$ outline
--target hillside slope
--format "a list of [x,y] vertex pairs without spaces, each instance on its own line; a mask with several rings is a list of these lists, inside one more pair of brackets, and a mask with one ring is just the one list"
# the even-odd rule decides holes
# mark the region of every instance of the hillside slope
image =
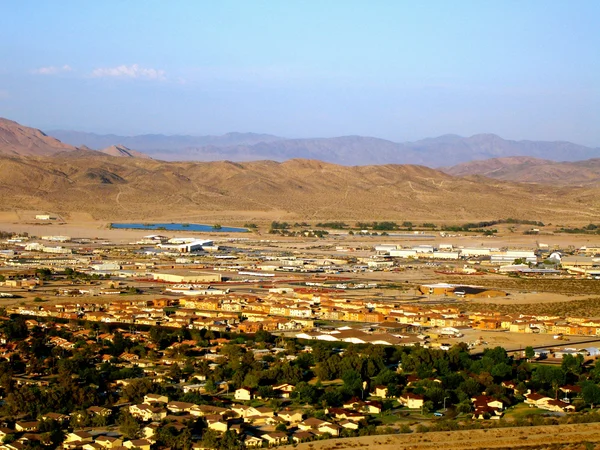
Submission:
[[132,158],[151,158],[144,153],[134,150],[128,148],[122,145],[113,145],[104,149],[100,150],[100,152],[111,156],[123,157]]
[[21,125],[18,123],[4,118],[0,118],[0,154],[7,155],[36,156],[48,156],[57,154],[63,152],[68,152],[76,150],[76,148],[60,141],[53,137],[47,135],[39,130]]
[[526,157],[510,157],[508,158],[498,158],[480,161],[473,161],[442,169],[446,173],[457,176],[479,175],[499,180],[521,182],[548,184],[571,185],[583,185],[600,183],[600,158],[573,162],[558,162]]
[[74,211],[86,212],[99,219],[156,220],[193,218],[204,212],[222,212],[223,217],[233,217],[240,212],[268,213],[273,218],[363,220],[431,220],[455,223],[467,220],[485,220],[510,217],[554,221],[559,217],[588,222],[597,218],[600,212],[600,190],[596,188],[569,188],[516,184],[475,177],[471,179],[457,178],[426,167],[393,165],[349,167],[308,160],[293,160],[282,163],[263,161],[248,163],[217,162],[207,163],[172,163],[136,158],[111,158],[95,152],[80,151],[70,156],[17,158],[0,156],[0,210],[42,209],[65,214]]

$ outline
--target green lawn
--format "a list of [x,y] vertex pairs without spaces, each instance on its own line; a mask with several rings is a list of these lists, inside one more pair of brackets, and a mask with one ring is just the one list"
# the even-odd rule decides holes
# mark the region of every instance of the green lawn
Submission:
[[520,403],[506,410],[504,416],[505,419],[522,419],[526,418],[530,416],[548,414],[550,411],[543,410],[535,407],[531,408],[526,403]]

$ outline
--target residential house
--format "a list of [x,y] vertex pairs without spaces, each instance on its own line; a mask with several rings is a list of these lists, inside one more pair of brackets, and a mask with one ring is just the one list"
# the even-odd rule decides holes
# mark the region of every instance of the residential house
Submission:
[[16,430],[5,427],[0,427],[0,442],[3,442],[6,437],[12,435],[16,432]]
[[310,418],[306,419],[298,424],[298,428],[301,430],[305,431],[310,430],[315,430],[322,426],[326,424],[331,424],[331,422],[326,421],[319,419],[312,417],[314,418]]
[[502,401],[493,398],[485,395],[482,395],[471,398],[475,408],[481,407],[485,407],[494,408],[500,411],[504,409],[504,405]]
[[358,430],[359,426],[360,425],[356,422],[348,420],[343,420],[337,423],[344,428],[354,430]]
[[235,391],[234,396],[235,400],[247,401],[251,400],[255,398],[255,393],[253,389],[245,387],[241,387]]
[[297,410],[293,411],[284,410],[277,413],[278,416],[293,425],[300,423],[303,419],[303,415],[302,411]]
[[382,398],[387,398],[388,396],[388,388],[385,386],[375,386],[375,388],[373,394],[374,396]]
[[170,399],[166,396],[157,394],[146,394],[144,397],[143,403],[149,404],[156,403],[168,403]]
[[331,435],[332,436],[339,436],[340,432],[343,428],[339,425],[337,424],[333,424],[327,423],[317,428],[317,430],[321,433],[327,433]]
[[186,402],[182,402],[172,401],[174,402],[169,402],[166,407],[169,411],[173,413],[177,413],[190,412],[193,407],[196,406],[195,404]]
[[34,432],[38,430],[40,422],[38,421],[17,421],[15,424],[15,430],[19,432]]
[[401,395],[398,399],[400,404],[410,409],[418,409],[423,407],[424,403],[424,397],[421,395],[411,393],[407,393]]
[[111,409],[98,406],[92,406],[86,409],[86,411],[93,417],[94,416],[99,416],[108,417],[112,414],[112,410]]
[[211,405],[194,405],[189,411],[189,413],[195,416],[200,416],[198,417],[209,415],[215,415],[228,416],[231,411],[229,409],[215,406]]
[[541,406],[545,405],[548,401],[552,400],[552,398],[533,392],[529,391],[525,394],[524,395],[525,399],[524,403],[534,406],[540,407]]
[[129,406],[129,410],[130,414],[139,419],[143,421],[159,421],[163,419],[167,416],[167,412],[164,408],[150,405],[146,404],[138,404]]
[[263,440],[267,442],[269,446],[276,446],[286,444],[288,443],[288,434],[281,432],[269,432],[271,433],[266,433],[261,436]]
[[572,412],[576,410],[575,406],[560,400],[551,399],[542,404],[538,405],[538,408],[551,411],[560,412]]
[[130,440],[126,441],[123,443],[123,447],[125,447],[129,449],[150,450],[151,446],[151,442],[145,439],[136,439],[134,440]]
[[262,447],[262,445],[264,441],[261,439],[255,436],[249,435],[247,435],[244,440],[244,446],[247,448],[253,448]]
[[104,446],[103,448],[101,445],[94,442],[90,442],[92,443],[87,443],[82,446],[82,450],[104,450]]
[[371,414],[378,414],[382,412],[383,408],[383,406],[380,402],[376,401],[365,401],[363,409],[366,411]]
[[292,391],[294,390],[295,386],[285,383],[284,384],[273,386],[273,390],[277,393],[279,397],[284,398],[289,398]]
[[41,421],[48,420],[53,420],[61,424],[63,424],[70,420],[70,416],[63,414],[53,412],[49,412],[39,417]]
[[209,429],[219,432],[224,433],[229,430],[229,425],[228,421],[219,415],[215,416],[205,416],[206,421]]
[[310,431],[296,431],[292,436],[292,438],[293,442],[297,444],[298,443],[309,441],[315,438],[315,434]]
[[94,441],[91,434],[85,431],[76,431],[67,434],[65,438],[64,442],[74,445],[82,445],[85,443],[90,443]]
[[123,442],[122,439],[110,436],[108,436],[103,435],[97,437],[94,442],[99,445],[105,449],[109,449],[110,450],[114,448],[122,446]]

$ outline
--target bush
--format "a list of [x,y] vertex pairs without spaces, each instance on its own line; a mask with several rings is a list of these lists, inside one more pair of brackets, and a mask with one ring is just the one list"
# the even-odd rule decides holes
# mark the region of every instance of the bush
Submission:
[[416,428],[416,432],[419,433],[424,433],[430,431],[428,427],[422,424],[418,424]]
[[412,433],[413,431],[409,425],[407,424],[402,424],[399,430],[399,432],[405,434]]

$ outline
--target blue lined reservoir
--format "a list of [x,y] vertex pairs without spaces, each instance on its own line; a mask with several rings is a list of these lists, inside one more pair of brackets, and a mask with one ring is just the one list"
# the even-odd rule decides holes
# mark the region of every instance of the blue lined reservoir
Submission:
[[186,223],[111,223],[110,227],[116,229],[156,230],[171,231],[183,231],[206,232],[248,232],[248,229],[244,228],[228,227],[217,225],[210,225]]

